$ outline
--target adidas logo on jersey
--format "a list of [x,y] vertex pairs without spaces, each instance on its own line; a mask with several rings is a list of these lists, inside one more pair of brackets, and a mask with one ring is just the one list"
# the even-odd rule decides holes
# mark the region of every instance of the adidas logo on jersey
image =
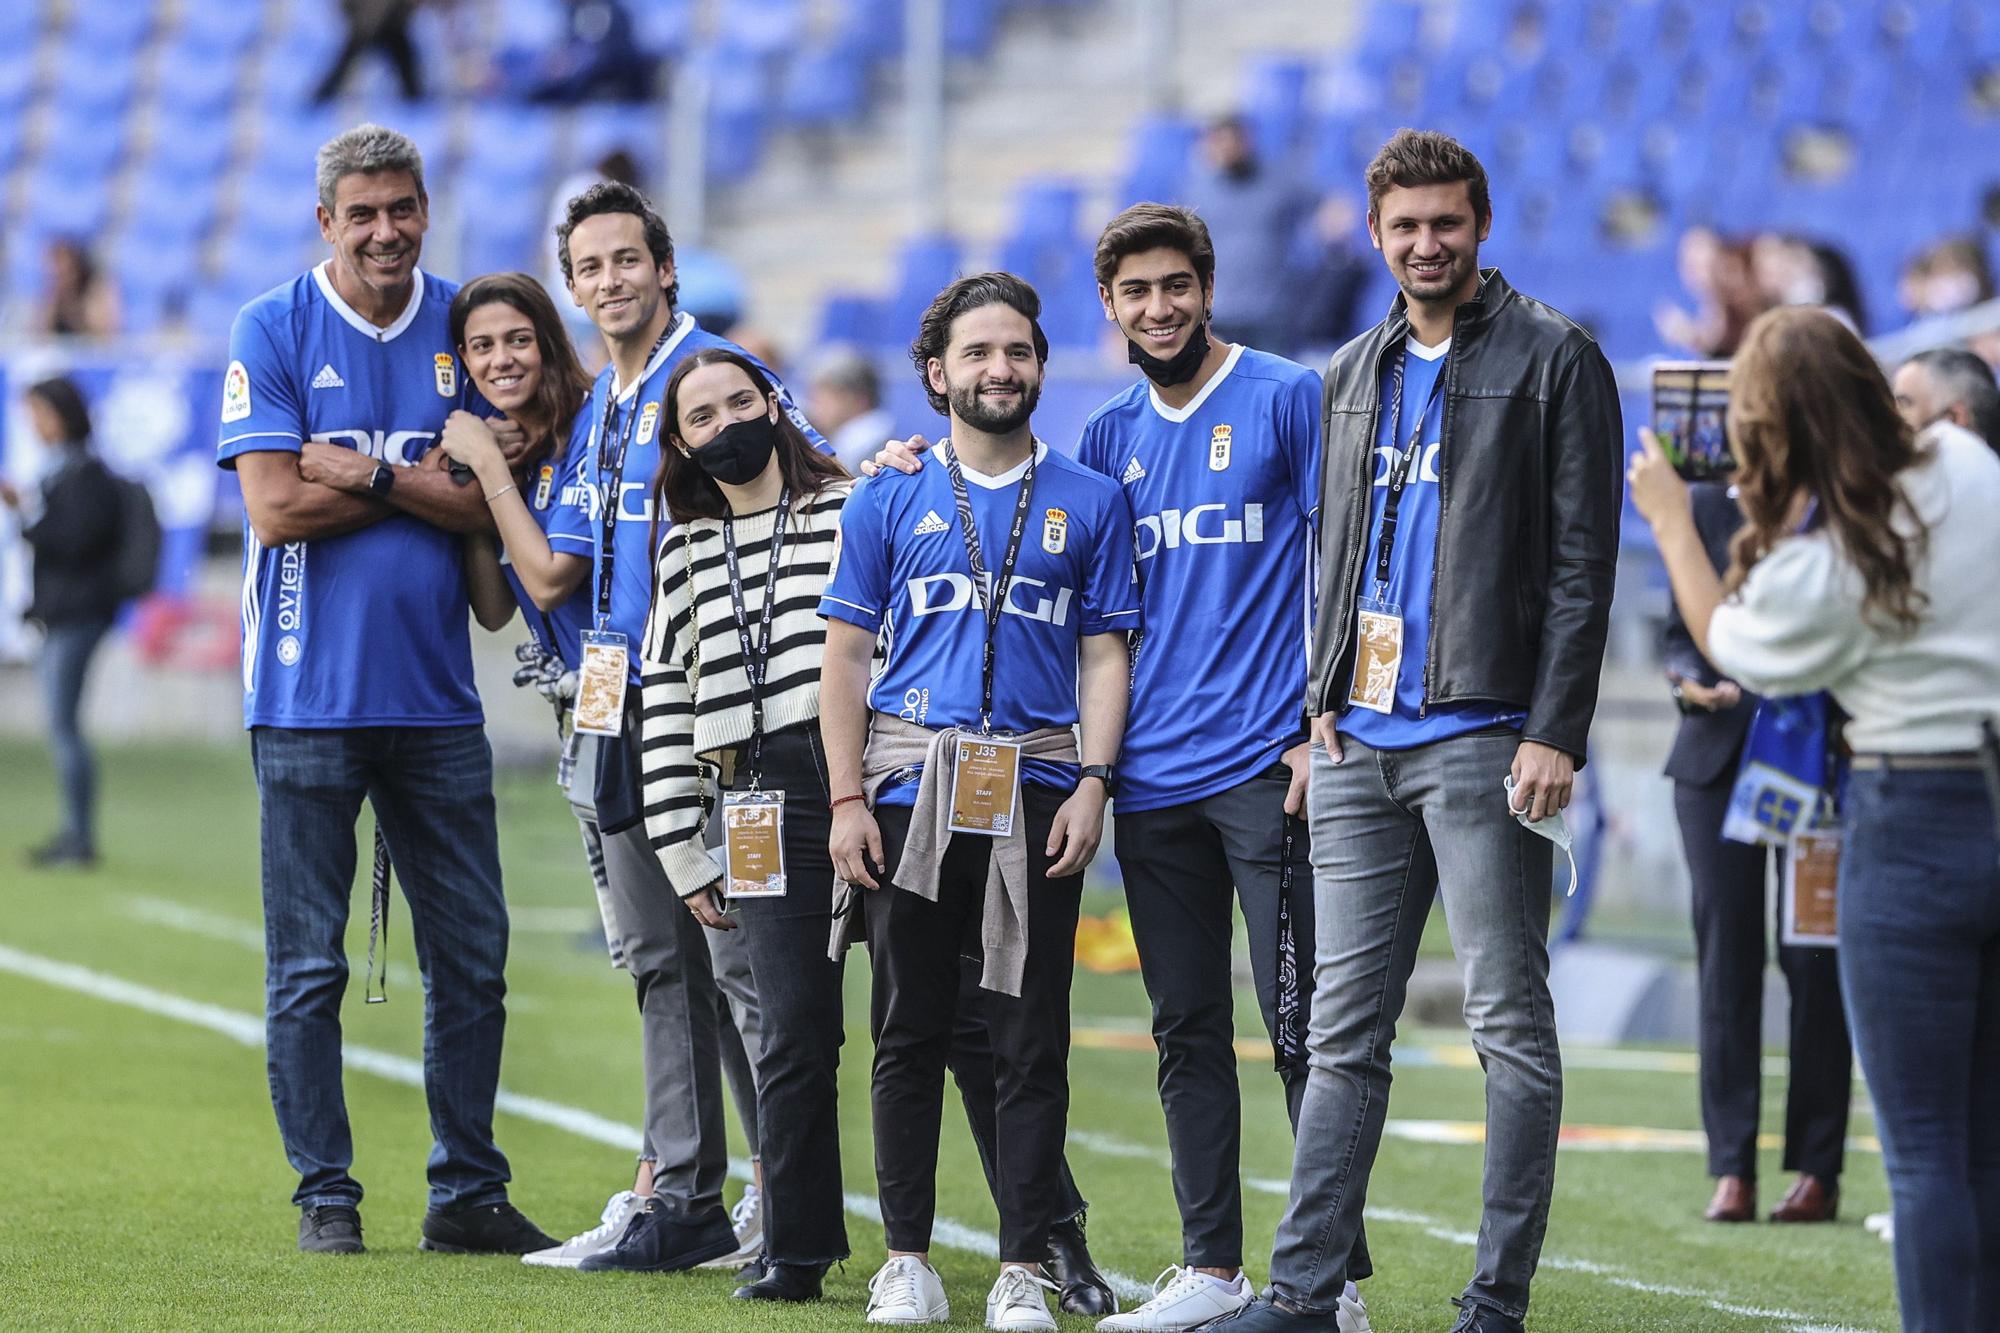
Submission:
[[345,382],[329,363],[324,365],[311,382],[311,388],[316,390],[322,389],[345,388]]
[[927,535],[948,531],[948,526],[935,509],[931,509],[913,528],[913,535]]
[[1122,474],[1121,483],[1128,485],[1143,479],[1147,474],[1137,457],[1133,456]]

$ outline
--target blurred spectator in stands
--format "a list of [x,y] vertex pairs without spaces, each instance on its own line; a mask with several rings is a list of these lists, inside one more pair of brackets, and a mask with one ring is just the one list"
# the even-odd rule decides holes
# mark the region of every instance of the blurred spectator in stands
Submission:
[[1958,236],[1940,241],[1919,253],[1904,269],[1899,286],[1901,300],[1908,313],[1916,319],[1957,312],[1991,299],[1996,294],[1991,270],[1981,243],[1972,237]]
[[[717,251],[696,245],[679,245],[676,251],[676,277],[679,287],[677,306],[693,315],[703,327],[716,330],[731,330],[744,318],[747,286],[743,273],[731,260]],[[776,371],[776,362],[766,362]]]
[[540,63],[529,94],[530,101],[567,104],[593,100],[627,102],[645,101],[652,95],[656,60],[639,46],[633,22],[622,0],[566,0],[566,31],[562,42],[548,53]]
[[36,331],[46,335],[104,337],[118,333],[121,319],[116,286],[101,272],[84,241],[60,237],[50,242],[47,249],[47,288],[35,325]]
[[1751,242],[1752,273],[1761,301],[1768,305],[1807,305],[1825,307],[1859,333],[1866,332],[1860,293],[1851,264],[1838,248],[1791,234],[1765,231]]
[[340,0],[340,7],[347,25],[347,36],[343,46],[313,94],[314,104],[325,104],[339,94],[360,55],[371,49],[379,50],[393,66],[405,99],[414,101],[423,97],[422,81],[416,48],[409,33],[409,25],[417,0]]
[[807,416],[831,443],[835,454],[853,475],[861,475],[860,462],[871,458],[894,434],[892,416],[882,407],[879,377],[875,366],[855,348],[839,347],[827,352],[815,369],[808,384],[805,405]]
[[1292,260],[1301,234],[1318,200],[1289,173],[1268,169],[1256,153],[1246,121],[1232,113],[1213,120],[1201,141],[1201,160],[1188,186],[1186,202],[1201,215],[1213,238],[1217,269],[1230,275],[1227,283],[1216,286],[1210,330],[1216,341],[1244,343],[1282,356],[1291,354],[1297,274]]
[[1677,306],[1666,306],[1655,312],[1656,330],[1668,345],[1705,358],[1726,358],[1732,355],[1748,324],[1770,304],[1762,296],[1753,277],[1750,246],[1726,239],[1708,227],[1692,227],[1681,236],[1678,258],[1682,286],[1695,299],[1692,312]]
[[1359,306],[1378,270],[1363,239],[1366,235],[1361,212],[1350,197],[1335,195],[1325,198],[1313,212],[1299,248],[1291,310],[1295,321],[1290,343],[1295,351],[1326,349],[1329,353],[1374,322]]
[[748,323],[732,322],[719,326],[726,329],[725,338],[761,362],[778,378],[783,378],[786,361],[782,348],[773,335]]
[[94,832],[94,762],[80,730],[81,701],[91,659],[117,613],[120,599],[115,565],[120,539],[120,496],[115,479],[90,447],[91,423],[82,395],[68,378],[54,378],[30,386],[25,397],[33,425],[50,454],[38,489],[27,495],[0,479],[0,502],[20,517],[23,538],[33,551],[32,600],[26,615],[45,630],[40,669],[48,717],[50,747],[62,795],[63,827],[54,838],[29,852],[29,861],[36,866],[89,865],[96,860]]
[[1979,356],[1963,348],[1928,349],[1907,359],[1895,372],[1892,384],[1898,411],[1914,432],[1945,419],[1972,432],[2000,452],[2000,393],[1993,368]]

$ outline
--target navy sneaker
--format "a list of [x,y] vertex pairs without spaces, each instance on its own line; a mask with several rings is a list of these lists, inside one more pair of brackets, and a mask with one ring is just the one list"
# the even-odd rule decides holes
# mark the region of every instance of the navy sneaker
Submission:
[[561,1244],[536,1226],[508,1202],[502,1202],[427,1211],[423,1219],[420,1250],[442,1253],[482,1253],[523,1255]]
[[1245,1307],[1203,1326],[1204,1330],[1214,1330],[1218,1333],[1339,1333],[1338,1315],[1294,1311],[1279,1305],[1270,1296],[1257,1299]]
[[578,1266],[579,1271],[669,1272],[690,1269],[736,1250],[738,1242],[727,1211],[718,1204],[692,1214],[679,1205],[655,1196],[633,1217],[615,1247],[584,1258]]
[[1453,1304],[1459,1307],[1460,1313],[1449,1333],[1525,1333],[1525,1325],[1523,1321],[1493,1306],[1462,1297],[1453,1299]]
[[298,1236],[298,1249],[304,1253],[339,1254],[356,1254],[365,1252],[358,1208],[349,1205],[323,1204],[304,1208],[301,1213]]

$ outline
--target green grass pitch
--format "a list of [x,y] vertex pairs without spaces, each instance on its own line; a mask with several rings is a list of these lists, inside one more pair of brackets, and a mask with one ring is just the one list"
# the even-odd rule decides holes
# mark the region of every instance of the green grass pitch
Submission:
[[[255,1031],[262,1004],[256,808],[246,749],[122,748],[103,755],[106,862],[92,874],[27,872],[20,857],[55,817],[47,759],[30,744],[0,741],[0,1152],[0,1325],[31,1328],[361,1327],[380,1328],[861,1329],[867,1279],[883,1255],[879,1226],[851,1215],[852,1257],[817,1306],[771,1310],[731,1303],[728,1274],[604,1278],[417,1252],[428,1135],[420,1088],[354,1068],[346,1078],[370,1254],[349,1260],[301,1257]],[[1877,1155],[1852,1153],[1839,1224],[1804,1228],[1705,1225],[1702,1156],[1685,1149],[1564,1152],[1530,1326],[1533,1330],[1879,1330],[1895,1326],[1889,1249],[1861,1228],[1862,1216],[1887,1204]],[[503,1110],[497,1128],[515,1169],[514,1200],[547,1229],[563,1236],[592,1223],[605,1197],[630,1179],[630,1153],[552,1120],[631,1125],[638,1115],[637,1023],[627,982],[580,940],[595,915],[574,824],[545,771],[503,772],[499,795],[508,894],[516,910],[504,1086],[558,1110],[533,1118]],[[1091,1240],[1102,1264],[1143,1283],[1178,1256],[1178,1226],[1164,1159],[1164,1136],[1138,978],[1077,974],[1071,1160],[1091,1204]],[[1390,1137],[1369,1190],[1376,1275],[1364,1288],[1376,1329],[1443,1331],[1471,1266],[1481,1160],[1479,1147]],[[1694,1082],[1683,1058],[1636,1071],[1572,1050],[1564,1123],[1686,1131],[1699,1127]],[[1246,1232],[1251,1278],[1261,1283],[1293,1148],[1268,1064],[1242,1063]],[[1463,1032],[1406,1031],[1390,1111],[1393,1120],[1478,1121],[1484,1102]],[[421,1007],[404,908],[396,907],[388,1006],[346,1006],[347,1043],[407,1059],[419,1055]],[[871,1198],[864,962],[849,967],[843,1127],[847,1184],[858,1201]],[[996,1221],[961,1120],[948,1108],[938,1210],[989,1242]],[[959,1328],[979,1327],[991,1260],[941,1244],[937,1254]],[[359,977],[366,904],[359,896],[348,938]],[[1766,1085],[1766,1130],[1781,1128],[1782,1083]],[[1783,1186],[1776,1151],[1764,1155],[1766,1206]],[[1254,1006],[1240,996],[1239,1028],[1254,1036]],[[1874,1132],[1857,1087],[1856,1136]],[[1116,904],[1107,876],[1087,907]],[[163,995],[205,1006],[161,1011]]]

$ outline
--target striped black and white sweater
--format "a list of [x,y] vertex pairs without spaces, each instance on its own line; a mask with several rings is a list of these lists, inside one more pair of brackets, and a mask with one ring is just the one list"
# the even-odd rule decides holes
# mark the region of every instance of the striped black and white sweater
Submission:
[[[714,881],[719,874],[701,841],[701,759],[748,741],[751,728],[749,685],[731,602],[720,519],[704,519],[674,526],[662,544],[655,576],[655,597],[641,648],[641,773],[647,833],[676,892],[684,896]],[[816,611],[831,574],[840,514],[853,483],[840,480],[812,499],[794,503],[782,550],[763,701],[765,734],[817,718],[826,628]],[[776,509],[733,519],[746,611],[754,642],[763,614]]]

